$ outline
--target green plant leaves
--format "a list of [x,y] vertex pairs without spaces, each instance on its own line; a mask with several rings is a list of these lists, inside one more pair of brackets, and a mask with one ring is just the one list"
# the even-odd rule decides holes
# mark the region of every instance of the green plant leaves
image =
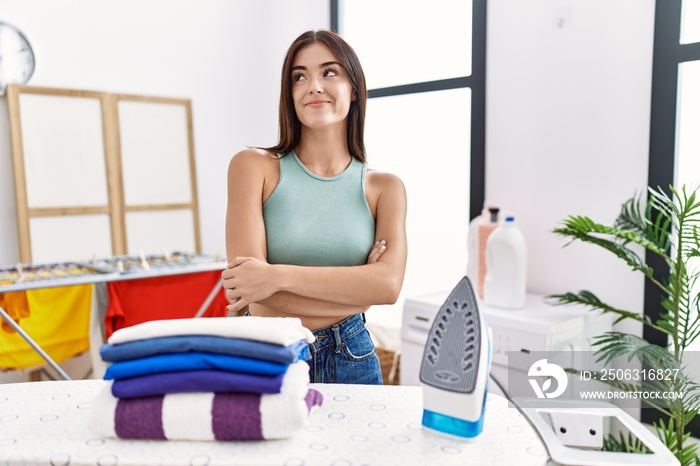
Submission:
[[545,297],[545,302],[554,305],[559,305],[578,304],[587,306],[593,309],[599,310],[605,313],[613,313],[619,316],[615,323],[627,318],[641,322],[644,324],[663,332],[670,333],[667,329],[654,324],[648,316],[639,313],[618,309],[606,304],[599,299],[592,293],[586,290],[582,290],[577,294],[571,292],[559,295],[549,295]]
[[[623,260],[635,270],[639,270],[649,277],[654,272],[635,251],[626,246],[628,242],[633,242],[662,255],[664,251],[648,240],[643,236],[638,235],[633,232],[603,225],[592,221],[589,217],[581,216],[571,216],[563,222],[564,227],[555,229],[554,232],[559,235],[584,242],[598,245],[611,252]],[[613,237],[607,240],[606,236]]]
[[650,364],[653,368],[668,369],[680,369],[679,362],[675,359],[674,355],[665,348],[648,342],[639,336],[620,332],[606,332],[605,334],[595,337],[593,345],[600,348],[595,352],[598,357],[597,362],[604,361],[607,365],[614,359],[624,356],[626,356],[628,362],[636,359],[641,362]]
[[666,424],[662,418],[658,423],[654,423],[654,427],[658,436],[664,443],[675,455],[683,466],[695,466],[697,463],[698,445],[694,443],[687,443],[691,433],[681,433],[680,436],[673,418],[670,418]]
[[648,454],[652,453],[645,444],[631,433],[628,432],[627,438],[622,432],[618,432],[618,438],[613,433],[603,439],[603,446],[602,451],[622,452],[631,453]]
[[[683,398],[664,407],[649,404],[669,416],[669,422],[660,421],[655,427],[658,435],[684,466],[700,464],[697,445],[688,443],[689,433],[684,432],[687,425],[700,411],[700,385],[684,376],[683,357],[685,349],[700,336],[700,227],[700,202],[696,191],[688,191],[684,186],[679,190],[670,185],[668,192],[649,187],[646,193],[637,194],[622,204],[621,211],[613,225],[604,225],[582,215],[573,215],[563,220],[554,233],[570,240],[566,246],[575,241],[596,245],[611,252],[634,270],[642,272],[651,284],[659,289],[662,295],[659,316],[654,322],[643,313],[619,309],[603,302],[590,291],[571,292],[546,296],[547,302],[554,305],[583,304],[594,310],[618,315],[616,323],[624,319],[632,319],[668,335],[670,348],[650,343],[638,336],[617,332],[608,332],[595,340],[597,361],[609,365],[618,358],[641,361],[644,367],[677,369],[681,375],[677,380],[648,382],[637,388],[657,390],[672,390],[683,393]],[[638,451],[641,447],[630,438],[606,438],[608,447],[617,451]],[[667,270],[655,270],[647,264],[643,256],[632,247],[634,245],[662,258]],[[635,389],[631,387],[619,386],[620,389]]]

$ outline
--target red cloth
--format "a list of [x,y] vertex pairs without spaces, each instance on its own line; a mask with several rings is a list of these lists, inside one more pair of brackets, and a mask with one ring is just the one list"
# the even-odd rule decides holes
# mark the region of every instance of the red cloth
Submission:
[[[169,319],[194,317],[221,277],[221,271],[209,271],[152,278],[107,282],[109,301],[105,317],[105,338],[109,338],[114,331],[148,321]],[[227,315],[226,305],[230,304],[222,285],[220,289],[202,317],[221,317]]]

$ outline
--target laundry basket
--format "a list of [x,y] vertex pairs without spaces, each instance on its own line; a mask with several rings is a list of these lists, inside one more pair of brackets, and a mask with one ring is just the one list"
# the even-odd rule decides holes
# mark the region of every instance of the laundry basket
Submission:
[[375,350],[379,358],[384,385],[399,385],[400,377],[400,351],[391,350],[380,347],[376,347]]

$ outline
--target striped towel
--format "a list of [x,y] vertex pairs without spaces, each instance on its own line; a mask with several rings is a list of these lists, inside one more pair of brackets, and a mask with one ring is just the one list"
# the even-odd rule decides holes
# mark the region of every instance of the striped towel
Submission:
[[125,399],[113,397],[110,382],[97,393],[89,414],[89,427],[97,436],[130,439],[194,440],[255,440],[288,438],[299,434],[303,431],[312,408],[323,403],[322,393],[309,388],[304,395],[280,394],[230,393],[182,393],[159,396]]

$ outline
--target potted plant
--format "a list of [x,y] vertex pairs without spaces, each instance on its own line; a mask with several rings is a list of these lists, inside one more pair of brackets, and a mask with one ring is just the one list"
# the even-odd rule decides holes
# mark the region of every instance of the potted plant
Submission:
[[[625,319],[633,319],[668,336],[668,345],[656,345],[636,335],[613,331],[597,337],[593,344],[598,361],[608,365],[613,359],[624,357],[628,362],[637,359],[645,368],[675,371],[676,376],[632,383],[621,381],[605,382],[624,390],[668,390],[683,394],[682,398],[661,403],[646,399],[644,403],[666,415],[653,423],[657,434],[684,466],[700,464],[697,444],[689,442],[688,425],[700,409],[700,386],[689,377],[684,359],[685,351],[700,334],[700,319],[699,268],[691,266],[700,259],[700,202],[696,197],[697,191],[687,192],[685,186],[679,190],[670,185],[669,194],[660,189],[648,188],[648,196],[637,195],[626,201],[613,225],[606,225],[596,222],[585,216],[570,216],[553,232],[570,240],[567,244],[578,241],[598,246],[610,251],[636,271],[643,273],[651,284],[659,289],[661,296],[659,317],[654,320],[642,313],[618,308],[605,303],[588,290],[547,296],[548,303],[556,305],[579,304],[595,310],[619,316],[615,323]],[[643,445],[622,436],[606,438],[606,448],[622,451],[644,452]],[[663,270],[654,270],[638,252],[641,248],[663,260]]]

